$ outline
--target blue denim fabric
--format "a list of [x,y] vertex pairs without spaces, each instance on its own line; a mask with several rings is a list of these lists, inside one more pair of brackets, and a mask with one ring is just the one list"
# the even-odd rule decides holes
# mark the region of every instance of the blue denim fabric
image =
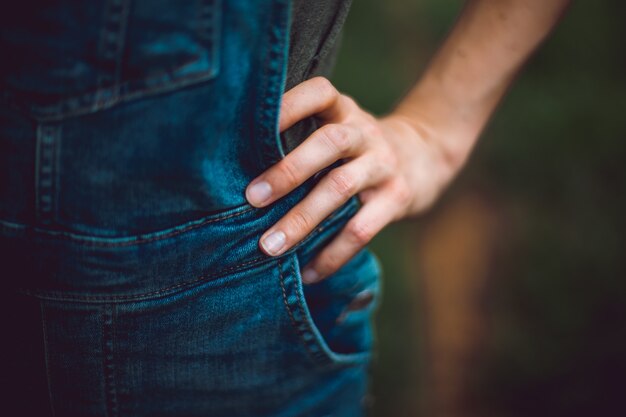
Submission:
[[259,248],[257,239],[315,186],[332,165],[269,207],[255,208],[245,201],[244,190],[248,182],[284,156],[277,125],[279,106],[285,83],[290,1],[208,0],[189,2],[167,0],[40,1],[22,1],[2,16],[1,53],[11,59],[2,64],[0,108],[0,252],[4,282],[10,286],[3,298],[5,333],[12,335],[3,383],[10,388],[7,401],[27,416],[362,416],[374,341],[371,318],[379,302],[381,270],[377,257],[366,247],[323,283],[303,287],[299,270],[329,242],[361,207],[356,195],[325,219],[305,239],[279,257],[268,257]]

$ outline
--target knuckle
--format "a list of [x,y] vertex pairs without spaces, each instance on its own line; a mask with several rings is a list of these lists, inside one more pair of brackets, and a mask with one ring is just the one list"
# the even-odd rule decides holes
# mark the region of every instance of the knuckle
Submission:
[[297,168],[291,163],[289,159],[285,158],[279,162],[277,166],[280,174],[283,180],[287,185],[289,187],[296,187],[299,183],[299,177]]
[[412,195],[411,190],[408,184],[405,180],[400,179],[395,181],[392,187],[392,194],[394,198],[399,204],[404,205],[409,204]]
[[354,98],[344,93],[343,93],[339,95],[339,99],[343,102],[342,104],[346,106],[348,108],[359,108],[358,104]]
[[330,184],[334,191],[343,198],[348,198],[352,195],[357,192],[357,185],[355,180],[342,169],[337,168],[330,171],[328,175]]
[[284,117],[290,118],[294,116],[295,114],[294,101],[290,100],[283,99],[282,103],[281,104],[280,114]]
[[396,170],[398,166],[398,159],[395,153],[387,147],[384,147],[377,152],[377,156],[379,171],[383,178],[387,178],[391,176]]
[[374,236],[374,232],[372,228],[367,224],[361,221],[350,221],[346,226],[346,231],[349,235],[351,239],[359,245],[362,246],[366,244],[371,241]]
[[339,124],[329,124],[324,126],[322,130],[323,134],[322,136],[335,153],[344,154],[348,152],[352,146],[352,142],[350,137],[350,133],[347,127]]
[[290,214],[288,222],[289,222],[288,229],[295,231],[297,233],[304,233],[309,230],[313,228],[314,225],[311,216],[305,211],[301,209],[296,209]]
[[316,76],[314,79],[316,89],[321,96],[330,98],[331,99],[336,99],[339,93],[332,83],[329,79],[323,76]]
[[327,253],[322,256],[319,261],[316,268],[323,272],[326,276],[330,275],[339,269],[342,265],[342,261],[339,255],[327,251]]
[[383,137],[383,133],[375,118],[370,115],[366,115],[365,120],[361,126],[363,134],[368,138],[379,139]]

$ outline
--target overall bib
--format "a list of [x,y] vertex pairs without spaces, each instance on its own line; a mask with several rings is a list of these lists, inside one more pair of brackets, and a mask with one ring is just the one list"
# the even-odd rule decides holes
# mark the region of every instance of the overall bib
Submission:
[[[10,352],[5,355],[5,385],[11,388],[7,402],[24,416],[358,416],[363,413],[374,340],[370,318],[379,302],[381,270],[378,258],[365,248],[328,279],[318,284],[303,287],[299,269],[336,235],[361,206],[356,195],[330,215],[303,240],[278,258],[265,255],[258,246],[259,237],[312,189],[333,164],[269,207],[256,208],[248,204],[243,191],[250,181],[285,156],[278,128],[278,114],[285,85],[291,0],[57,0],[23,0],[2,14],[0,94],[0,252],[3,281],[10,286],[4,296],[4,327]],[[355,298],[373,301],[354,309]]]

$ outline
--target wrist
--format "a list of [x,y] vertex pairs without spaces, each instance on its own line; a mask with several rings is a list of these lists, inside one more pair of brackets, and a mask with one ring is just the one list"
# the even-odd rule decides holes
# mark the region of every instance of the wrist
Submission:
[[412,213],[420,213],[428,207],[448,185],[456,175],[462,165],[453,161],[441,145],[437,133],[415,119],[409,118],[400,113],[391,113],[378,119],[381,127],[385,132],[385,136],[391,144],[399,160],[399,170],[414,190],[416,199],[409,210]]
[[385,117],[389,120],[403,124],[412,130],[413,134],[417,136],[440,155],[440,159],[449,172],[450,176],[454,176],[464,165],[474,145],[483,126],[483,122],[478,120],[466,110],[450,106],[435,96],[425,97],[419,101],[412,101],[411,106],[398,106]]

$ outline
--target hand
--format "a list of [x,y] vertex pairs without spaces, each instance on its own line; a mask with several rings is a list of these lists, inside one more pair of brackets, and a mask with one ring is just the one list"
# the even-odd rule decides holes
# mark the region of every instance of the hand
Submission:
[[281,160],[252,181],[246,189],[246,197],[253,206],[263,207],[286,195],[316,173],[339,159],[347,161],[328,172],[308,194],[282,218],[263,234],[260,240],[260,248],[270,256],[280,255],[305,237],[328,215],[357,193],[363,205],[339,233],[302,271],[304,283],[316,282],[334,273],[361,249],[382,229],[389,223],[421,212],[431,205],[452,176],[449,165],[434,139],[426,140],[426,131],[418,133],[415,123],[398,114],[377,118],[366,112],[351,98],[338,92],[328,80],[322,77],[315,77],[299,84],[284,94],[280,110],[279,131],[284,131],[303,118],[315,116],[320,120],[321,126]]

